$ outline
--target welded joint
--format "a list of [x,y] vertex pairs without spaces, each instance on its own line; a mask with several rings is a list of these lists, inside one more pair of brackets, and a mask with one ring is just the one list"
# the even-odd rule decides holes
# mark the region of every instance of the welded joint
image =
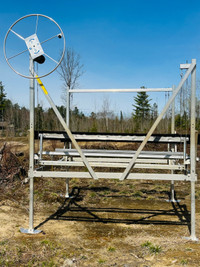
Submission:
[[188,174],[187,176],[190,181],[195,181],[196,183],[197,179],[197,174]]

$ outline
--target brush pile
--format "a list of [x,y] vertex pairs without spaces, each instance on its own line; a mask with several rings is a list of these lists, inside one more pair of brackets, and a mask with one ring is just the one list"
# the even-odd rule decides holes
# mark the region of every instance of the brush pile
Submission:
[[0,186],[5,185],[11,184],[12,183],[16,180],[21,180],[25,173],[25,170],[21,163],[20,157],[12,152],[9,145],[6,144],[8,143],[4,143],[4,144],[0,149]]

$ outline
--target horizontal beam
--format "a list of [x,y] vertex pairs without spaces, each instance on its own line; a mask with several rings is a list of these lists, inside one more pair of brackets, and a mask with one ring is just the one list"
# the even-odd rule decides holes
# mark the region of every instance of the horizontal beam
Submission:
[[[135,163],[134,168],[141,169],[152,169],[179,170],[185,170],[184,165],[174,165],[156,164],[136,164]],[[42,160],[37,163],[42,166],[58,166],[77,167],[83,167],[85,166],[83,162],[67,161],[52,161]],[[93,167],[114,168],[126,168],[128,164],[129,163],[110,162],[95,162],[89,161],[91,166]]]
[[[136,152],[137,151],[127,150],[104,150],[96,149],[98,150],[88,149],[83,149],[82,151],[86,157],[106,157],[111,158],[109,157],[118,158],[132,158],[132,157]],[[166,152],[158,151],[142,151],[140,155],[139,154],[139,158],[154,159],[184,159],[184,157],[183,152],[170,152],[164,151]],[[42,153],[43,155],[56,156],[67,156],[72,157],[79,156],[79,153],[74,149],[56,149],[56,151],[43,151]]]
[[[143,173],[130,173],[127,177],[127,179],[152,180],[162,180],[187,181],[191,181],[190,175],[178,174],[163,174]],[[33,174],[34,177],[47,178],[84,178],[88,179],[92,177],[91,176],[88,172],[67,172],[48,171],[34,171]],[[114,173],[108,172],[110,173],[102,172],[96,172],[96,175],[98,179],[118,179],[121,177],[121,173]]]
[[[78,134],[74,133],[74,138],[78,141],[104,141],[109,142],[107,141],[126,142],[142,142],[146,136],[144,135],[122,135],[100,134]],[[188,138],[187,137],[179,136],[151,136],[148,141],[148,142],[159,143],[177,143],[184,142],[184,140],[188,140]],[[66,140],[68,138],[67,137],[65,133],[42,133],[38,135],[42,135],[43,139]]]
[[[128,158],[116,158],[110,157],[112,158],[106,157],[107,158],[99,157],[90,157],[88,158],[87,158],[89,162],[99,162],[120,163],[129,163],[130,161],[130,159]],[[169,162],[169,160],[167,159],[137,159],[136,163],[153,164],[168,164]],[[77,157],[72,156],[74,157],[69,156],[69,160],[73,159],[73,162],[82,162],[82,160],[79,156]],[[39,158],[37,154],[34,155],[35,160],[38,160]],[[190,160],[189,159],[185,161],[185,164],[190,164]],[[62,158],[65,159],[66,159],[66,157]]]
[[[130,161],[130,159],[126,158],[100,158],[102,157],[95,158],[91,157],[87,159],[89,160],[87,161],[92,162],[109,162],[113,163],[114,162],[125,163],[129,163]],[[146,163],[155,164],[153,163],[158,164],[168,164],[169,160],[165,159],[137,159],[136,163],[141,163],[148,164]],[[76,161],[79,162],[83,160],[79,157],[73,157],[73,161]]]
[[134,93],[141,92],[168,92],[172,91],[172,88],[135,88],[133,89],[69,89],[69,93],[103,93],[101,92],[106,93],[110,92],[119,93],[125,93],[136,92]]

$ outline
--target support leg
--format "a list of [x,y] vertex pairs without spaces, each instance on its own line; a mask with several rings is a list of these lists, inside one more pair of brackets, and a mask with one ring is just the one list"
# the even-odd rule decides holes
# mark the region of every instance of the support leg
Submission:
[[73,194],[70,195],[69,190],[69,184],[70,178],[67,178],[66,181],[66,191],[65,198],[74,198]]
[[[29,195],[30,193],[29,204],[29,228],[27,229],[22,228],[19,230],[23,233],[32,234],[36,234],[42,232],[39,230],[35,230],[34,227],[34,178],[33,174],[34,168],[34,149],[35,145],[34,140],[34,124],[35,120],[34,119],[35,99],[35,84],[34,79],[30,79],[30,126],[29,145],[29,182],[30,190]],[[30,57],[30,72],[33,76],[34,70],[34,63],[32,59]],[[40,156],[41,158],[41,153]]]
[[[174,134],[175,134],[175,99],[172,103],[171,112],[172,112],[171,119],[171,133]],[[175,191],[174,182],[172,179],[170,187],[170,197],[169,202],[178,202],[175,198]],[[177,144],[173,144],[172,147],[171,151],[174,152],[174,151],[177,152]],[[175,91],[175,85],[172,86],[173,92]],[[174,161],[170,161],[169,163],[173,165],[174,163]],[[168,143],[168,151],[170,151],[170,146]],[[171,174],[175,173],[173,172],[175,171],[171,170]]]
[[170,197],[168,201],[167,199],[167,202],[171,202],[176,203],[181,201],[179,200],[177,200],[175,196],[175,189],[174,182],[172,179],[170,187]]
[[34,179],[32,176],[30,179],[30,187],[29,191],[30,190],[29,211],[29,231],[32,232],[34,231],[34,226],[33,228],[34,222]]
[[37,234],[41,232],[41,230],[34,229],[34,177],[30,177],[29,182],[30,191],[29,208],[29,227],[28,229],[22,228],[20,228],[20,232],[22,233],[31,234]]
[[[195,107],[196,101],[196,67],[192,70],[191,77],[191,115],[190,138],[190,162],[191,160],[190,166],[191,186],[191,225],[191,231],[189,239],[193,241],[198,241],[195,230],[195,193],[196,165],[196,153],[197,145],[195,141],[195,137],[196,117],[196,105]],[[196,60],[191,60],[196,63]]]
[[169,199],[165,201],[170,202],[176,203],[181,201],[179,199],[178,201],[175,197],[175,189],[174,182],[172,179],[170,187],[170,192]]
[[190,239],[193,241],[198,241],[198,238],[196,236],[195,221],[195,216],[196,218],[195,213],[195,181],[191,181],[191,232]]
[[69,180],[71,180],[67,178],[66,181],[66,191],[65,198],[69,198]]
[[190,237],[184,237],[184,239],[198,242],[199,240],[196,236],[196,227],[195,222],[196,218],[194,217],[196,217],[195,206],[195,181],[191,181],[191,211],[190,228]]
[[170,197],[169,202],[176,202],[175,197],[174,183],[174,181],[171,181],[170,190]]
[[[172,179],[170,187],[170,193],[169,200],[166,201],[168,202],[180,202],[180,200],[176,200],[175,195],[175,189],[174,182]],[[173,153],[174,151],[177,152],[177,145],[175,145],[171,150]],[[170,159],[169,163],[170,165],[174,165],[174,161],[171,161]],[[174,170],[171,170],[171,174],[174,174]],[[170,149],[167,150],[170,151]]]

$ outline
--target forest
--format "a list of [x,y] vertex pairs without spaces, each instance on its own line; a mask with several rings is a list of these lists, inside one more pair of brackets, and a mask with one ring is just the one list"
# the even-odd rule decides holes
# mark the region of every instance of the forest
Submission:
[[[158,106],[155,102],[150,106],[150,98],[146,92],[140,92],[133,98],[132,113],[129,117],[124,117],[122,111],[120,111],[120,115],[116,116],[108,107],[109,103],[103,103],[101,111],[96,113],[92,112],[88,115],[85,114],[75,106],[74,108],[70,110],[70,128],[72,131],[93,132],[122,133],[146,133],[158,115]],[[25,136],[28,134],[29,126],[29,109],[25,107],[20,107],[17,103],[13,103],[10,99],[7,98],[5,88],[0,81],[0,120],[1,136],[6,136],[10,137],[15,136]],[[52,108],[44,109],[39,104],[35,109],[35,129],[39,131],[41,130],[56,131],[63,130],[59,122],[56,118]],[[179,133],[187,133],[190,127],[189,116],[189,110],[180,111],[175,113],[175,121],[176,131]],[[166,116],[162,120],[156,130],[156,133],[170,133],[171,129],[171,113],[170,109]],[[200,130],[200,101],[197,99],[197,130]],[[64,119],[66,116],[66,107],[63,105],[57,107]]]

